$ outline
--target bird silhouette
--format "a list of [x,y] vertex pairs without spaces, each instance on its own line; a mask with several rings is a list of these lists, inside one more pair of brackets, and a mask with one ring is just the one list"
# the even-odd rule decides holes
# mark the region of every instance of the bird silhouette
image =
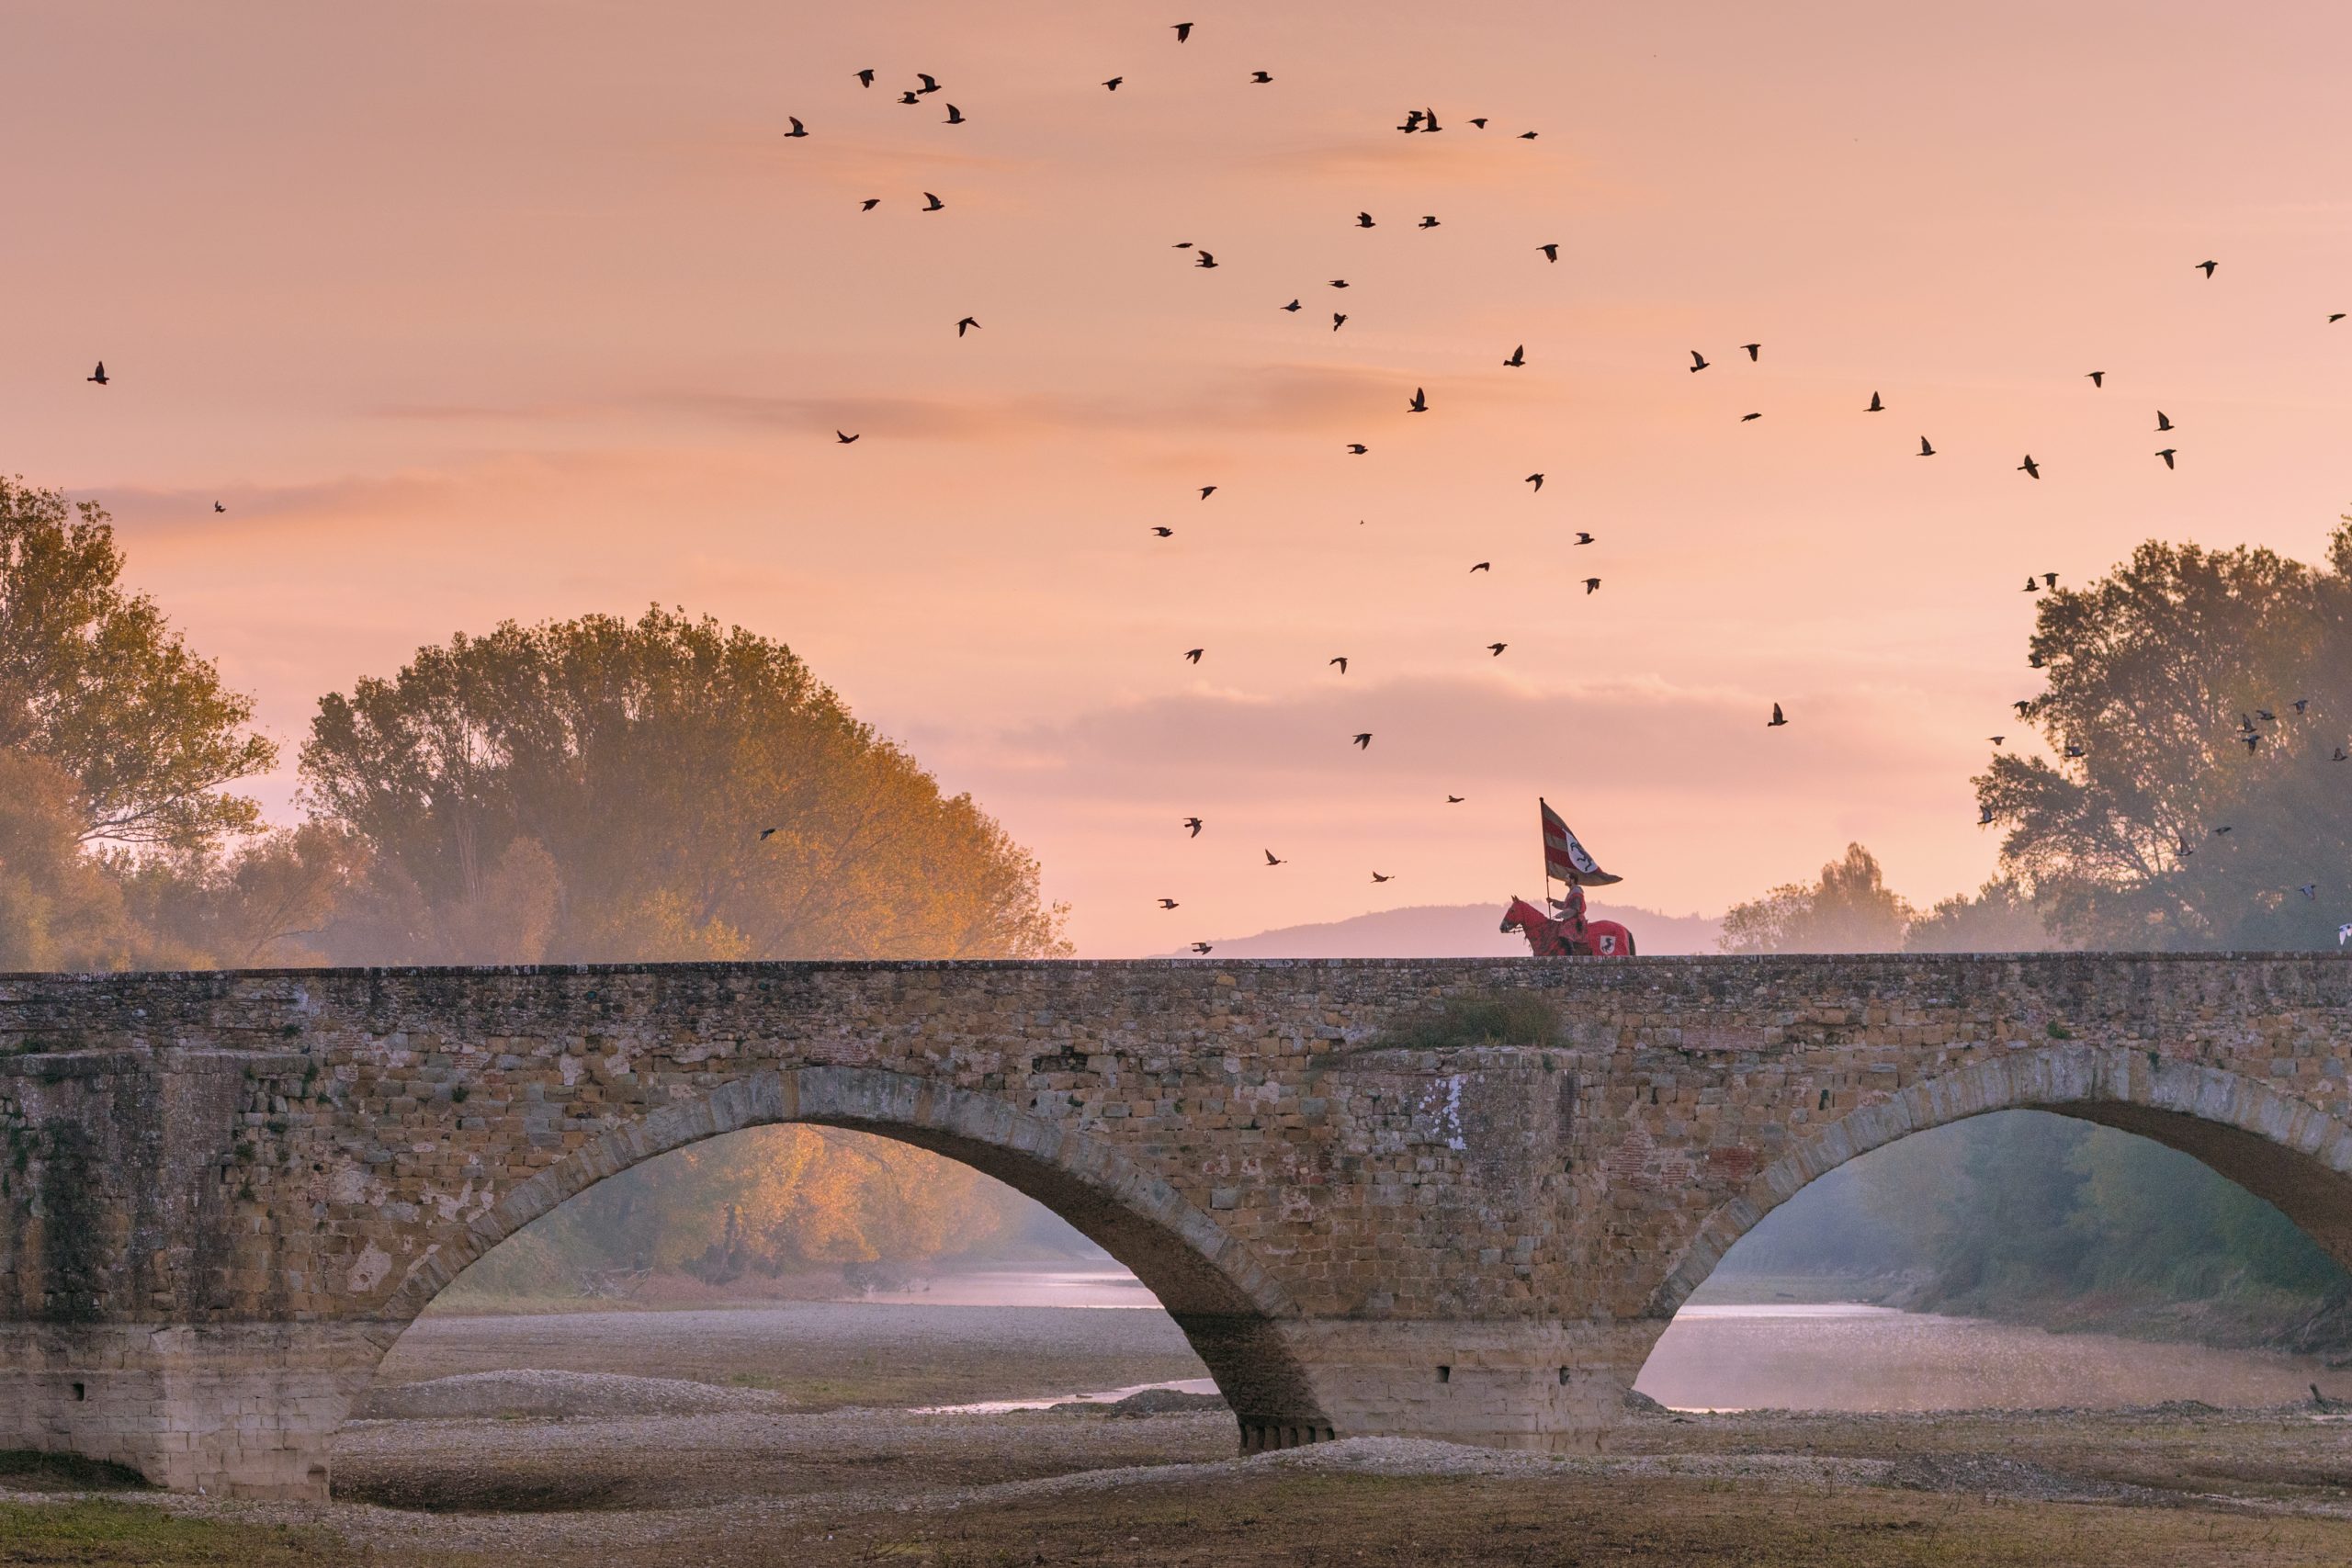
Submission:
[[851,434],[837,429],[837,444],[845,445],[853,444],[862,438],[862,433],[855,434]]
[[2045,587],[2054,591],[2057,585],[2058,573],[2052,571],[2048,571],[2041,574]]
[[1447,804],[1459,804],[1464,803],[1466,797],[1449,795],[1445,797]]
[[1583,583],[1587,596],[1594,593],[1601,584],[1601,579],[1596,576],[1584,579]]
[[918,78],[922,85],[920,90],[922,95],[941,91],[941,84],[929,73],[918,73]]
[[1528,476],[1523,482],[1529,482],[1533,488],[1533,491],[1540,492],[1545,477],[1541,471]]
[[2019,700],[2012,704],[2018,717],[2024,718],[2029,717],[2032,705],[2031,700]]
[[2300,716],[2305,712],[2311,700],[2307,697],[2300,697],[2291,701],[2290,705]]
[[1177,40],[1181,43],[1187,41],[1194,24],[1190,21],[1172,25],[1172,29],[1177,35]]
[[1347,672],[1349,661],[1347,656],[1336,656],[1327,660],[1327,666],[1336,665],[1343,676]]
[[1195,265],[1201,268],[1213,269],[1218,265],[1212,253],[1203,250],[1197,254]]
[[226,510],[225,505],[217,499],[213,504],[213,510],[215,513],[224,513]]
[[1197,838],[1202,830],[1204,824],[1203,819],[1197,817],[1183,818],[1182,825],[1189,829],[1188,837]]
[[2331,761],[2341,762],[2352,760],[2352,753],[2348,753],[2342,746],[2337,746],[2334,750]]
[[1372,883],[1376,884],[1383,884],[1395,879],[1392,875],[1381,874],[1375,870],[1372,874]]
[[1498,657],[1504,652],[1508,646],[1506,642],[1497,642],[1487,646],[1492,656]]
[[1329,286],[1334,288],[1342,289],[1351,287],[1346,279],[1331,279]]
[[2171,431],[2175,426],[2164,411],[2158,410],[2158,425],[2154,428],[2158,434]]
[[1408,404],[1408,412],[1428,412],[1428,405],[1423,389],[1418,387]]
[[2070,743],[2064,747],[2063,754],[2066,759],[2081,759],[2086,754],[2085,750],[2079,744]]
[[1344,323],[1348,320],[1348,316],[1343,313],[1334,312],[1332,321],[1332,330],[1336,333]]
[[1424,215],[1415,226],[1419,229],[1427,230],[1440,226],[1440,220],[1433,215]]
[[2030,668],[2041,669],[2045,667],[2046,662],[2042,655],[2037,651],[2030,651],[2028,662]]
[[2209,280],[2211,278],[2218,265],[2216,261],[2209,259],[2199,264],[2194,264],[2193,270],[2202,270]]
[[1594,543],[1594,536],[1588,532],[1578,531],[1573,541],[1573,546],[1585,546]]
[[916,91],[908,90],[903,92],[898,101],[902,105],[911,106],[919,103],[920,96]]
[[1270,849],[1263,852],[1265,858],[1265,863],[1270,867],[1286,863],[1285,860],[1275,856]]
[[1262,71],[1254,71],[1251,76],[1251,83],[1260,85],[1270,84],[1272,79],[1268,72]]
[[801,120],[795,117],[787,116],[792,129],[784,134],[788,139],[805,138],[809,134],[806,130]]
[[85,379],[102,386],[107,384],[110,379],[102,360],[97,362],[94,373]]
[[881,198],[869,198],[863,199],[861,206],[861,211],[871,211],[879,205]]
[[1220,486],[1214,484],[1199,487],[1199,495],[1201,500],[1204,501],[1210,498]]
[[957,333],[959,339],[966,335],[967,330],[978,330],[981,326],[975,318],[967,316],[959,320],[956,324]]
[[2163,459],[2168,470],[2176,468],[2175,460],[2177,449],[2168,447],[2158,451],[2154,454]]
[[2023,587],[2021,591],[2030,593],[2040,592],[2040,585],[2037,580],[2030,575],[2025,581]]
[[1421,111],[1423,123],[1423,129],[1426,132],[1434,133],[1442,131],[1442,128],[1439,123],[1433,108],[1426,108]]
[[1920,439],[1920,449],[1917,456],[1923,457],[1931,457],[1937,454],[1928,440],[1923,435]]
[[2328,315],[2327,321],[2331,324],[2346,319],[2346,312],[2335,312]]
[[1991,825],[1995,820],[1995,814],[1993,808],[1988,806],[1980,807],[1979,826]]
[[1368,446],[1363,444],[1351,443],[1347,446],[1347,450],[1353,455],[1365,455],[1368,451]]
[[1124,81],[1124,76],[1120,75],[1106,80],[1102,84],[1109,91],[1115,92]]
[[1775,701],[1772,705],[1770,716],[1767,723],[1768,728],[1784,727],[1788,723],[1781,705]]
[[1884,407],[1879,392],[1874,390],[1871,395],[1870,403],[1864,412],[1884,412]]
[[1287,312],[1295,313],[1303,309],[1302,301],[1295,297],[1294,300],[1280,309]]
[[966,122],[964,117],[957,107],[949,102],[946,106],[948,112],[948,117],[943,123],[950,125],[959,125]]
[[864,69],[855,73],[863,86],[870,89],[874,84],[876,73],[872,69]]
[[1375,226],[1374,219],[1366,211],[1360,211],[1356,219],[1356,226],[1363,229],[1369,229]]
[[1760,412],[1752,412],[1741,416],[1741,423],[1751,422],[1761,418]]
[[1351,743],[1356,745],[1360,750],[1367,750],[1373,739],[1373,732],[1360,732],[1351,737]]
[[1537,248],[1545,254],[1549,262],[1556,264],[1560,246],[1557,243],[1540,244]]
[[1515,347],[1512,355],[1501,363],[1507,367],[1523,367],[1525,362],[1524,357],[1523,344]]
[[1191,951],[1197,954],[1206,955],[1213,951],[1213,943],[1202,942],[1196,942],[1190,944]]
[[1700,351],[1694,350],[1690,351],[1693,363],[1688,367],[1690,373],[1697,373],[1708,367],[1710,363]]
[[1158,536],[1163,538],[1171,537],[1174,531],[1171,527],[1162,525],[1155,525],[1151,531]]
[[1488,122],[1487,118],[1484,117],[1472,118],[1468,122],[1481,130],[1485,129]]
[[2033,479],[2038,480],[2041,476],[2039,466],[2029,453],[2018,467],[2019,471],[2025,471]]
[[1741,345],[1752,362],[1758,361],[1760,351],[1760,344],[1755,343],[1751,343]]
[[934,211],[943,209],[944,204],[936,195],[926,191],[923,194],[926,199],[926,206],[920,210],[928,211]]
[[2296,890],[2303,894],[2308,901],[2315,901],[2317,883],[2300,885]]
[[2217,837],[2228,834],[2233,830],[2233,825],[2221,825],[2211,829],[2212,835]]
[[1533,140],[1537,139],[1538,133],[1532,130],[1521,133],[1519,139],[1525,140]]
[[1470,573],[1491,570],[1491,561],[1480,561],[1468,570]]
[[2002,746],[2006,739],[2005,735],[1996,735],[1986,738],[1996,750]]
[[2101,370],[2097,370],[2086,374],[2094,383],[2095,389],[2103,388],[2103,379],[2105,372]]
[[1408,110],[1407,121],[1396,129],[1407,133],[1413,133],[1419,130],[1422,118],[1421,110]]
[[1200,662],[1205,649],[1196,648],[1186,651],[1182,656],[1185,660],[1197,665]]
[[1157,900],[1158,904],[1164,910],[1174,910],[1180,907],[1178,901],[1170,898],[1161,897]]

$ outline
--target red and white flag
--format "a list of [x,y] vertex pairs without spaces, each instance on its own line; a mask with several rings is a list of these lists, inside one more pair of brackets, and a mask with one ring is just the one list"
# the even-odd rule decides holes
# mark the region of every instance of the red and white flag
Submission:
[[1539,798],[1546,867],[1549,877],[1580,886],[1608,886],[1623,879],[1601,870],[1556,812]]

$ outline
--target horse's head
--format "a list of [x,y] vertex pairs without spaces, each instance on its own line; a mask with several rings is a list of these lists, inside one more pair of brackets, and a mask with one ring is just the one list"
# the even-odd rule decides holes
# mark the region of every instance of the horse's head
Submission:
[[1505,934],[1527,930],[1530,921],[1541,922],[1546,919],[1542,912],[1515,895],[1505,913],[1498,930]]

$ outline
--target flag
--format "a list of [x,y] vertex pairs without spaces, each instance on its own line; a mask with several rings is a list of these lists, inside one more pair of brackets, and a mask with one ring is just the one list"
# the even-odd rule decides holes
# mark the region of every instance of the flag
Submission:
[[1601,871],[1561,818],[1539,798],[1547,876],[1577,886],[1608,886],[1623,879]]

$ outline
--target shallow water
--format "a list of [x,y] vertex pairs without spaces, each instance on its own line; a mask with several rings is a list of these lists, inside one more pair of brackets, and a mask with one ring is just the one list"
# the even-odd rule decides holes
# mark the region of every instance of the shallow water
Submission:
[[1165,1390],[1198,1394],[1213,1394],[1220,1392],[1213,1378],[1201,1378],[1137,1384],[1112,1390],[1026,1399],[984,1401],[968,1404],[917,1407],[910,1413],[922,1415],[962,1414],[991,1414],[1050,1408],[1054,1404],[1071,1402],[1110,1404],[1146,1391]]
[[1010,1268],[937,1275],[910,1292],[875,1292],[861,1299],[879,1303],[953,1306],[1068,1307],[1125,1309],[1157,1309],[1159,1303],[1134,1275],[1118,1266],[1107,1263],[1043,1269]]

